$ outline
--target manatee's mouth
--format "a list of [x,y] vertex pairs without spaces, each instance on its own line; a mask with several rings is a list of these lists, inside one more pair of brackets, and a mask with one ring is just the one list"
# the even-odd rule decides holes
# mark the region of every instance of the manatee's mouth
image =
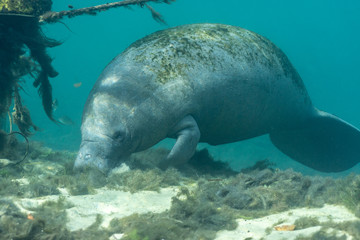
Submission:
[[111,161],[107,153],[109,152],[110,147],[104,143],[99,142],[94,140],[89,140],[87,139],[82,141],[77,157],[74,164],[74,171],[86,171],[89,169],[96,169],[106,174],[112,166]]
[[104,173],[108,173],[111,169],[115,167],[121,163],[126,161],[130,155],[130,152],[123,146],[125,145],[120,144],[112,138],[101,134],[102,135],[91,136],[87,136],[82,140],[78,154],[74,164],[74,169],[75,171],[91,169],[95,169],[99,170]]
[[95,170],[99,171],[104,174],[107,174],[109,170],[109,166],[108,168],[105,164],[98,164],[101,163],[101,162],[104,163],[106,162],[106,159],[101,159],[97,158],[95,159],[91,154],[87,154],[79,153],[75,161],[73,170],[76,172],[87,172]]

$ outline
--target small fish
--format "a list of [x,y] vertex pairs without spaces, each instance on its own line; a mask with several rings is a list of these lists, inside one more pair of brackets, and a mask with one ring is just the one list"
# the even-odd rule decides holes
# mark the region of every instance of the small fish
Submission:
[[273,228],[277,231],[294,231],[294,230],[296,226],[292,224],[293,225],[286,225],[276,226]]
[[79,88],[82,84],[82,82],[77,82],[79,83],[74,83],[73,85],[75,88]]
[[74,8],[72,4],[71,6],[69,3],[68,7],[69,9],[73,9]]
[[58,122],[64,125],[74,125],[74,123],[69,117],[64,115],[64,116],[59,117],[57,120]]
[[56,110],[58,106],[58,100],[56,99],[54,99],[52,103],[52,107],[53,111],[57,111]]

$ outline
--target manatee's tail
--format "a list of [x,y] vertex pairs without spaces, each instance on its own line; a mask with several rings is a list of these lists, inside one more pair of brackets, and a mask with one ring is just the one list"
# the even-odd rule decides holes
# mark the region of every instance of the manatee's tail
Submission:
[[301,163],[316,170],[326,172],[340,172],[348,169],[360,162],[360,130],[337,117],[325,112],[318,111],[319,114],[303,123],[298,127],[290,130],[282,131],[278,131],[270,133],[271,140],[275,146],[288,156]]

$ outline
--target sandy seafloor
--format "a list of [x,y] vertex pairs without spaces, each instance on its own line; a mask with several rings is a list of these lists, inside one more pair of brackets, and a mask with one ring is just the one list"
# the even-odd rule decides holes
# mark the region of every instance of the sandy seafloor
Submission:
[[[232,171],[227,164],[214,160],[207,150],[198,151],[188,164],[180,168],[172,168],[161,170],[155,166],[167,155],[168,150],[160,148],[134,154],[128,162],[116,168],[108,175],[93,170],[83,173],[73,173],[72,167],[76,152],[55,151],[38,143],[32,142],[27,160],[15,166],[2,159],[1,163],[8,166],[0,170],[0,239],[146,239],[150,240],[167,239],[295,239],[360,239],[360,175],[352,174],[346,177],[336,179],[331,177],[305,176],[290,169],[284,170],[277,169],[269,160],[259,161],[254,165],[239,172]],[[5,157],[14,157],[20,159],[25,150],[24,143],[12,143],[17,152],[7,152]]]
[[[207,22],[229,24],[244,27],[267,37],[284,51],[301,75],[313,102],[318,107],[335,114],[359,127],[360,118],[359,79],[358,63],[360,35],[355,30],[360,29],[360,4],[356,1],[341,2],[329,0],[291,2],[283,0],[277,1],[242,1],[234,0],[225,2],[180,0],[170,5],[155,5],[156,9],[164,15],[168,25],[160,25],[151,19],[150,14],[143,9],[135,8],[131,11],[124,9],[113,10],[99,14],[95,17],[87,16],[63,20],[72,32],[62,24],[44,25],[44,33],[65,43],[49,51],[54,60],[54,66],[61,74],[52,81],[55,98],[59,100],[59,106],[55,113],[55,117],[68,116],[75,122],[69,126],[58,126],[47,119],[41,107],[41,103],[31,81],[26,81],[24,99],[32,114],[34,122],[42,129],[31,138],[30,154],[22,164],[12,166],[8,160],[15,161],[21,159],[25,151],[24,143],[11,142],[11,148],[0,155],[0,164],[7,167],[0,169],[0,239],[167,239],[315,239],[360,239],[360,166],[338,174],[324,174],[307,168],[289,159],[273,147],[266,136],[243,142],[216,147],[200,145],[198,150],[209,149],[210,156],[206,150],[198,152],[189,164],[180,169],[159,170],[155,165],[165,154],[173,141],[162,142],[157,149],[133,155],[129,163],[113,170],[109,177],[97,172],[79,174],[72,171],[72,167],[80,141],[81,112],[88,93],[102,70],[110,60],[136,40],[155,31],[183,24]],[[68,2],[54,1],[54,10],[65,10],[69,3],[79,8],[93,3],[72,1]],[[81,81],[81,87],[73,87]]]

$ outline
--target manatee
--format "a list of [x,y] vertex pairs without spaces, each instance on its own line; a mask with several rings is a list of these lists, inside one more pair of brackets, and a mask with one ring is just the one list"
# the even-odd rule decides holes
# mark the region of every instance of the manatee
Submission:
[[325,172],[338,172],[351,168],[360,161],[360,130],[335,116],[317,109],[313,105],[301,78],[284,53],[268,39],[253,32],[239,27],[219,24],[192,24],[172,28],[151,34],[133,43],[123,52],[111,61],[101,74],[90,93],[84,108],[81,127],[82,139],[79,152],[74,165],[74,169],[95,168],[105,173],[118,164],[123,162],[133,153],[145,150],[166,138],[175,138],[176,142],[160,166],[183,164],[192,157],[199,141],[214,145],[225,144],[268,134],[273,144],[280,150],[291,158],[311,168]]

